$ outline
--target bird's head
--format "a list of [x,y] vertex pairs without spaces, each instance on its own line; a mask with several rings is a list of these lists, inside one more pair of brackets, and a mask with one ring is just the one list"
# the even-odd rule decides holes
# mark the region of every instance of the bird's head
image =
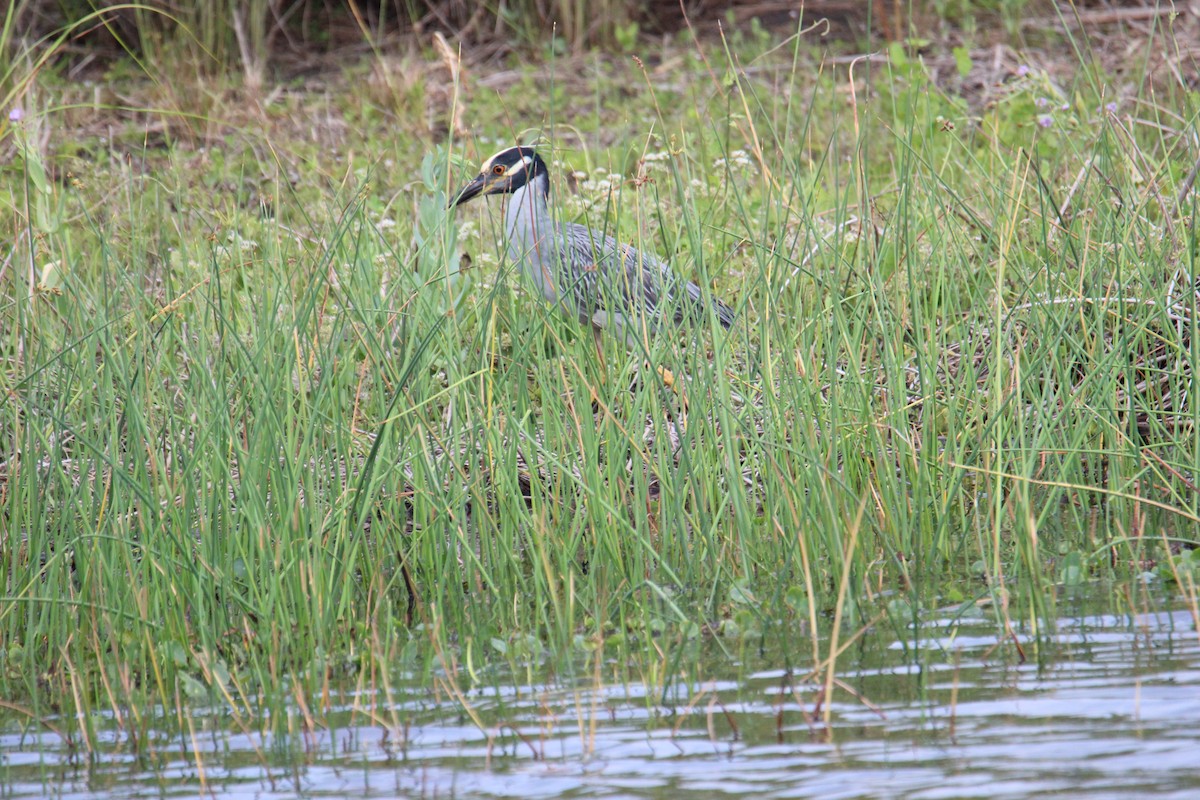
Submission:
[[515,192],[539,176],[547,174],[546,165],[532,147],[524,146],[517,146],[503,150],[487,159],[481,167],[479,175],[461,189],[451,204],[452,208],[480,195],[505,194]]

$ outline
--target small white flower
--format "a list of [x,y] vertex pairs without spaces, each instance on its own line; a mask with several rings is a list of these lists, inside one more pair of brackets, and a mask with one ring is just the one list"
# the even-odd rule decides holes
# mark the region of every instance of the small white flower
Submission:
[[747,152],[740,149],[732,151],[729,155],[729,162],[738,167],[744,168],[752,166],[752,162]]
[[230,244],[235,246],[240,250],[256,250],[259,246],[257,242],[252,240],[246,239],[240,235],[237,231],[232,231],[227,234],[226,241]]

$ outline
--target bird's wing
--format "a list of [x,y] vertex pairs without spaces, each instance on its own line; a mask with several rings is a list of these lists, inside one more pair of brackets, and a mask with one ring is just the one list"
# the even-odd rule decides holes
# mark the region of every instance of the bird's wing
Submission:
[[572,277],[589,304],[598,308],[654,316],[665,291],[669,297],[671,280],[669,268],[665,263],[609,236],[598,236],[586,227],[572,223],[567,225],[565,238],[569,251]]
[[665,314],[677,324],[696,319],[708,304],[716,312],[720,326],[729,329],[736,316],[731,308],[694,283],[677,279],[667,263],[608,236],[600,237],[582,225],[567,223],[560,239],[566,248],[573,283],[572,292],[583,319],[588,319],[596,311],[616,312],[628,317],[638,317],[653,328]]

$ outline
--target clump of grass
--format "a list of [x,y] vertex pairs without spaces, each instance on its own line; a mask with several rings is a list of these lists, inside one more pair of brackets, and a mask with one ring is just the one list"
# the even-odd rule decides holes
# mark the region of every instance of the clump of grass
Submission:
[[[478,141],[428,147],[381,112],[322,150],[300,136],[280,142],[241,125],[216,145],[119,152],[94,140],[57,164],[35,125],[53,126],[61,102],[12,121],[13,160],[1,189],[14,242],[0,268],[4,434],[0,439],[0,553],[4,562],[0,686],[37,716],[72,709],[86,743],[94,709],[112,710],[135,736],[154,724],[144,710],[215,701],[248,727],[286,725],[282,704],[310,706],[334,680],[387,685],[394,670],[437,675],[449,692],[486,664],[565,669],[606,657],[660,688],[686,669],[687,647],[705,635],[729,642],[809,637],[786,657],[823,671],[831,691],[838,655],[861,626],[889,620],[899,638],[918,637],[923,608],[992,595],[1002,636],[1013,613],[1040,620],[1061,583],[1132,577],[1195,529],[1194,319],[1192,198],[1174,148],[1187,95],[1116,98],[1094,79],[1060,86],[1034,64],[1000,64],[988,99],[947,92],[902,48],[882,62],[828,63],[799,38],[746,66],[735,49],[702,48],[668,76],[629,63],[587,97],[552,63],[533,98],[520,82],[500,95],[449,93],[472,110]],[[530,123],[550,141],[561,208],[671,261],[738,309],[735,329],[666,332],[632,355],[610,341],[603,370],[586,332],[532,297],[504,257],[496,208],[447,215],[445,202],[470,162]],[[600,144],[617,107],[637,109],[638,139]],[[660,363],[686,378],[687,424],[681,402],[643,362]],[[1127,111],[1137,103],[1156,115],[1151,126]]]

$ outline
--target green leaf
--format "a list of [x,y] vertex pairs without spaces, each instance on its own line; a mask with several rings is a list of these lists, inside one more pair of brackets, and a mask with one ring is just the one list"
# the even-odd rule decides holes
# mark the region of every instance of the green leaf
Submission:
[[208,695],[208,691],[204,684],[196,679],[186,674],[181,673],[176,677],[179,683],[179,687],[184,695],[193,701],[201,701],[207,699]]
[[910,603],[904,598],[893,598],[887,602],[887,610],[889,615],[894,619],[902,621],[911,620],[913,615],[913,609]]
[[1085,582],[1087,576],[1082,556],[1077,552],[1072,552],[1063,559],[1058,574],[1059,582],[1067,586],[1078,586]]
[[748,581],[743,579],[734,582],[730,590],[730,602],[739,606],[755,606],[759,603],[752,590],[750,589]]
[[26,148],[23,152],[26,173],[30,181],[38,192],[44,194],[48,194],[50,190],[49,184],[44,167],[38,154]]
[[59,228],[59,217],[51,210],[50,195],[45,193],[38,193],[35,199],[34,206],[35,225],[43,233],[52,234],[57,232]]
[[60,261],[53,261],[47,263],[42,269],[40,279],[38,283],[38,288],[43,291],[56,292],[61,292],[64,275]]
[[965,78],[969,75],[973,65],[973,62],[970,56],[969,51],[966,47],[961,46],[953,48],[952,52],[955,59],[956,67],[960,77]]
[[785,593],[785,602],[798,614],[808,614],[809,599],[808,595],[804,587],[799,585],[791,585]]

